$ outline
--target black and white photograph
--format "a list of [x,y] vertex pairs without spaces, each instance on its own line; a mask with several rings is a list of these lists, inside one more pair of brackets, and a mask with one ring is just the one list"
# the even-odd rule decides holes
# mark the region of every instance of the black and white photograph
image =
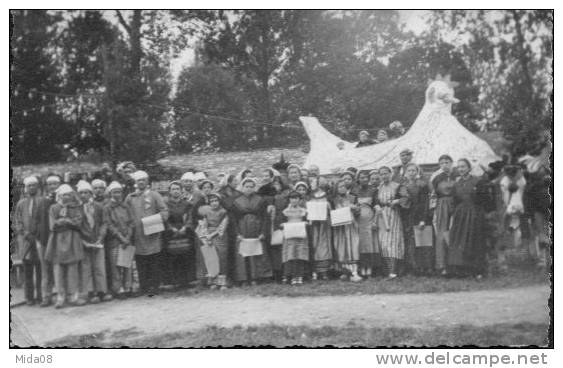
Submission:
[[[18,364],[18,348],[432,348],[538,348],[509,350],[507,363],[493,349],[475,361],[469,349],[448,357],[447,364],[471,366],[547,366],[544,350],[554,349],[553,259],[554,9],[438,10],[235,9],[231,9],[9,10],[9,188],[9,346]],[[443,364],[427,351],[403,362],[385,350],[374,350],[369,367]]]

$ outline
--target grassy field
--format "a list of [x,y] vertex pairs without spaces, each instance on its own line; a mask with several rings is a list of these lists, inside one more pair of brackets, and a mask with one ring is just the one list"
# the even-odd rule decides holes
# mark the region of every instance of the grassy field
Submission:
[[262,346],[285,347],[297,346],[310,347],[375,347],[392,346],[401,347],[412,346],[416,347],[461,346],[471,345],[483,347],[496,346],[548,346],[548,326],[543,324],[520,323],[518,324],[499,324],[483,327],[463,325],[452,327],[436,327],[427,329],[411,328],[368,328],[352,324],[342,328],[326,326],[318,328],[303,326],[264,325],[244,327],[238,326],[227,328],[212,326],[200,330],[138,338],[135,331],[118,331],[111,334],[104,332],[89,335],[71,336],[47,343],[47,346],[58,347],[64,346],[75,347],[97,346],[102,347],[158,347],[162,348],[185,347],[233,347],[238,346],[253,347]]
[[288,297],[315,296],[344,295],[369,295],[389,293],[393,294],[450,292],[469,291],[527,286],[538,284],[549,284],[549,277],[545,270],[532,267],[521,266],[479,280],[472,278],[465,278],[461,279],[437,277],[421,277],[407,276],[388,281],[382,278],[372,278],[359,283],[344,282],[339,280],[308,282],[301,286],[294,286],[271,283],[260,284],[256,286],[234,287],[224,291],[210,290],[200,286],[190,289],[166,293],[162,293],[161,297],[198,296],[265,296]]

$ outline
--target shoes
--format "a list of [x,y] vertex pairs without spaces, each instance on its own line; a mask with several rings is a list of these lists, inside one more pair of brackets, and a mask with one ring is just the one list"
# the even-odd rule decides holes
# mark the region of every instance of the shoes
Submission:
[[339,279],[342,281],[348,281],[349,277],[345,274],[341,274],[343,275],[340,275]]
[[297,279],[296,277],[296,285],[302,285],[303,283],[303,279],[302,277],[298,277]]
[[291,281],[291,285],[296,285],[297,283],[297,279],[296,278],[292,278]]
[[318,280],[318,276],[317,273],[313,273],[312,276],[312,280],[314,281]]
[[64,307],[64,301],[60,300],[55,303],[55,307],[56,309],[60,309]]
[[48,299],[43,299],[41,303],[40,302],[40,307],[47,307],[51,305],[51,301]]
[[287,277],[283,277],[281,280],[281,283],[284,284],[288,284],[288,279]]
[[350,279],[350,281],[355,282],[359,282],[363,281],[363,278],[356,274],[354,274]]
[[387,280],[391,280],[397,278],[397,274],[392,273],[388,275]]
[[107,302],[113,300],[113,296],[111,294],[107,293],[106,294],[105,293],[101,299],[102,301]]
[[71,305],[76,306],[83,306],[87,304],[87,303],[84,299],[80,298],[76,299],[75,301],[71,302]]
[[100,298],[97,296],[95,296],[91,298],[90,301],[91,304],[96,304],[100,303]]
[[213,284],[209,286],[209,289],[211,290],[215,290],[219,287],[217,285]]

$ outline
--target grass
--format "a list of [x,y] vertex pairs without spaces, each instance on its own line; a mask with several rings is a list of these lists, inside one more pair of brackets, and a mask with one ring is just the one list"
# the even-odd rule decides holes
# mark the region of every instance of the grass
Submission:
[[545,270],[531,267],[510,268],[505,273],[497,273],[479,280],[472,278],[457,279],[453,278],[404,276],[388,282],[382,278],[369,279],[359,283],[354,283],[337,280],[308,282],[298,287],[273,283],[264,283],[256,286],[234,287],[224,291],[212,291],[200,286],[190,289],[162,294],[161,297],[170,298],[186,296],[200,297],[225,296],[299,297],[309,296],[358,295],[391,294],[426,293],[451,292],[483,290],[519,287],[541,284],[549,285],[549,277]]
[[273,324],[247,327],[237,326],[230,328],[211,326],[200,330],[174,333],[139,338],[134,334],[129,335],[133,338],[128,339],[118,332],[111,334],[105,331],[96,334],[66,337],[47,343],[46,346],[59,347],[66,346],[75,348],[92,346],[109,348],[126,346],[139,348],[146,347],[172,348],[177,347],[233,347],[237,346],[252,347],[264,346],[283,347],[299,346],[304,347],[388,347],[392,346],[401,347],[411,346],[418,347],[434,347],[443,346],[456,347],[472,345],[481,347],[500,346],[548,346],[548,328],[547,324],[519,323],[517,324],[499,324],[483,327],[477,327],[469,325],[459,325],[451,327],[437,327],[424,329],[416,328],[368,328],[352,324],[342,327],[332,327],[328,326],[318,327],[277,325]]

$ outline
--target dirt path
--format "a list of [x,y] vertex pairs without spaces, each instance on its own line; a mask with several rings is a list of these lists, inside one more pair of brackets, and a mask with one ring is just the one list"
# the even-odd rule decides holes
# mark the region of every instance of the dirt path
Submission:
[[[367,295],[287,298],[265,297],[205,297],[151,298],[145,297],[78,308],[67,308],[60,310],[24,306],[11,309],[14,317],[12,337],[16,345],[27,346],[29,337],[38,345],[70,335],[90,334],[106,330],[110,332],[133,331],[136,337],[198,329],[211,325],[227,327],[238,325],[252,325],[272,323],[296,325],[305,324],[312,327],[345,325],[353,323],[366,326],[392,327],[427,327],[466,324],[481,326],[499,323],[517,323],[521,322],[548,323],[549,319],[548,301],[550,290],[545,285],[521,288],[467,292],[388,295]],[[119,333],[113,337],[119,342]],[[27,337],[20,341],[16,341],[22,336]]]

